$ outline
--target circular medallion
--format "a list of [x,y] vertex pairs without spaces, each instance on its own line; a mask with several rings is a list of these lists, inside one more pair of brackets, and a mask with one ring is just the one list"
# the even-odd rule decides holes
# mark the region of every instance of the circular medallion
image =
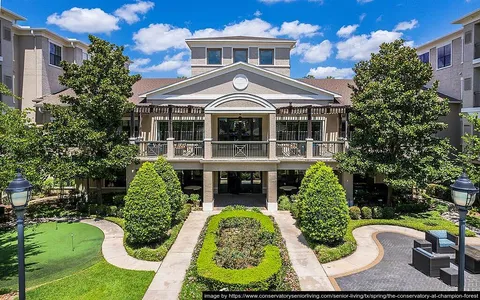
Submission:
[[249,83],[248,79],[245,75],[241,74],[239,74],[235,76],[233,80],[233,85],[236,90],[242,90],[246,89]]

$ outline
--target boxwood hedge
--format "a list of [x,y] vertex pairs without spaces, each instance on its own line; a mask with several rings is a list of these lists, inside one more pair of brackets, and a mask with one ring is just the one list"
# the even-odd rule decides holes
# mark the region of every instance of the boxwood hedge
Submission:
[[213,286],[222,287],[229,286],[229,288],[238,289],[246,288],[254,290],[264,290],[269,288],[270,282],[280,270],[282,267],[282,259],[280,255],[280,250],[277,246],[271,245],[267,245],[264,249],[264,256],[259,265],[251,268],[241,269],[229,269],[223,268],[217,265],[214,260],[217,250],[216,239],[219,228],[220,221],[229,218],[252,218],[258,221],[261,225],[262,230],[270,232],[275,232],[274,224],[269,217],[257,212],[240,210],[233,210],[229,211],[225,211],[211,218],[208,225],[204,241],[197,260],[197,271],[199,276]]

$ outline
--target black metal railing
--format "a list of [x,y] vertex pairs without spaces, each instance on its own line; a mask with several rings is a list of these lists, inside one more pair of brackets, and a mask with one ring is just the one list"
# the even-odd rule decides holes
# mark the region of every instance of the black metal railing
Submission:
[[167,155],[167,142],[165,141],[140,141],[139,144],[139,155],[144,157],[155,156],[162,156]]
[[212,158],[231,158],[235,159],[256,158],[264,158],[268,157],[268,142],[260,141],[216,141],[212,143]]

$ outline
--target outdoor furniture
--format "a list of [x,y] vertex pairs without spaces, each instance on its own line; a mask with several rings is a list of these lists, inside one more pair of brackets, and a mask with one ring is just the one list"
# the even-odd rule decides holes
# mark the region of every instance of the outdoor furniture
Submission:
[[440,277],[440,268],[446,268],[450,267],[450,257],[446,255],[436,255],[429,252],[424,249],[418,247],[416,248],[412,248],[412,266],[426,275],[432,277]]
[[440,279],[446,284],[452,286],[458,286],[458,270],[448,267],[450,268],[441,268],[440,271]]
[[199,191],[202,188],[199,186],[185,186],[184,189],[186,191],[190,192],[190,193]]
[[432,246],[431,242],[428,241],[423,239],[416,239],[418,240],[414,240],[414,248],[421,248],[431,253],[432,253]]
[[278,188],[286,193],[291,194],[294,190],[298,189],[294,186],[280,186],[282,187]]
[[[480,250],[471,246],[467,245],[465,248],[465,269],[472,273],[476,274],[480,273]],[[459,265],[458,264],[459,254],[459,249],[458,245],[456,245],[451,247],[455,252],[455,264]]]
[[454,250],[450,247],[453,246],[458,245],[458,237],[455,236],[449,233],[445,230],[430,230],[425,233],[425,239],[431,243],[433,252],[440,253],[454,253]]

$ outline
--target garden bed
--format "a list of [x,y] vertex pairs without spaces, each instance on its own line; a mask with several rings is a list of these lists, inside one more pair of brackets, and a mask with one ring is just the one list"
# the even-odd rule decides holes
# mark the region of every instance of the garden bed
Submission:
[[[357,244],[353,236],[353,230],[361,226],[374,225],[393,225],[411,228],[421,231],[436,230],[446,230],[453,234],[458,235],[458,226],[440,217],[438,212],[432,212],[402,216],[401,216],[396,219],[374,219],[350,220],[348,225],[347,230],[343,243],[331,246],[310,243],[310,246],[314,251],[318,259],[321,263],[325,263],[337,260],[352,254],[356,249]],[[466,230],[466,236],[476,236],[473,232]]]
[[213,290],[254,290],[291,291],[300,289],[298,278],[291,265],[284,241],[273,218],[266,216],[259,212],[235,209],[231,211],[227,209],[218,215],[210,217],[206,222],[194,251],[190,265],[183,283],[180,299],[201,299],[202,291]]
[[[124,231],[124,246],[128,254],[131,256],[141,260],[152,261],[162,261],[175,241],[186,219],[191,211],[191,205],[187,204],[184,206],[182,220],[178,223],[173,226],[169,231],[168,237],[159,243],[154,245],[145,246],[141,246],[131,245],[127,242],[128,238],[128,233]],[[121,218],[115,217],[105,217],[105,219],[114,223],[125,229],[125,220]]]

